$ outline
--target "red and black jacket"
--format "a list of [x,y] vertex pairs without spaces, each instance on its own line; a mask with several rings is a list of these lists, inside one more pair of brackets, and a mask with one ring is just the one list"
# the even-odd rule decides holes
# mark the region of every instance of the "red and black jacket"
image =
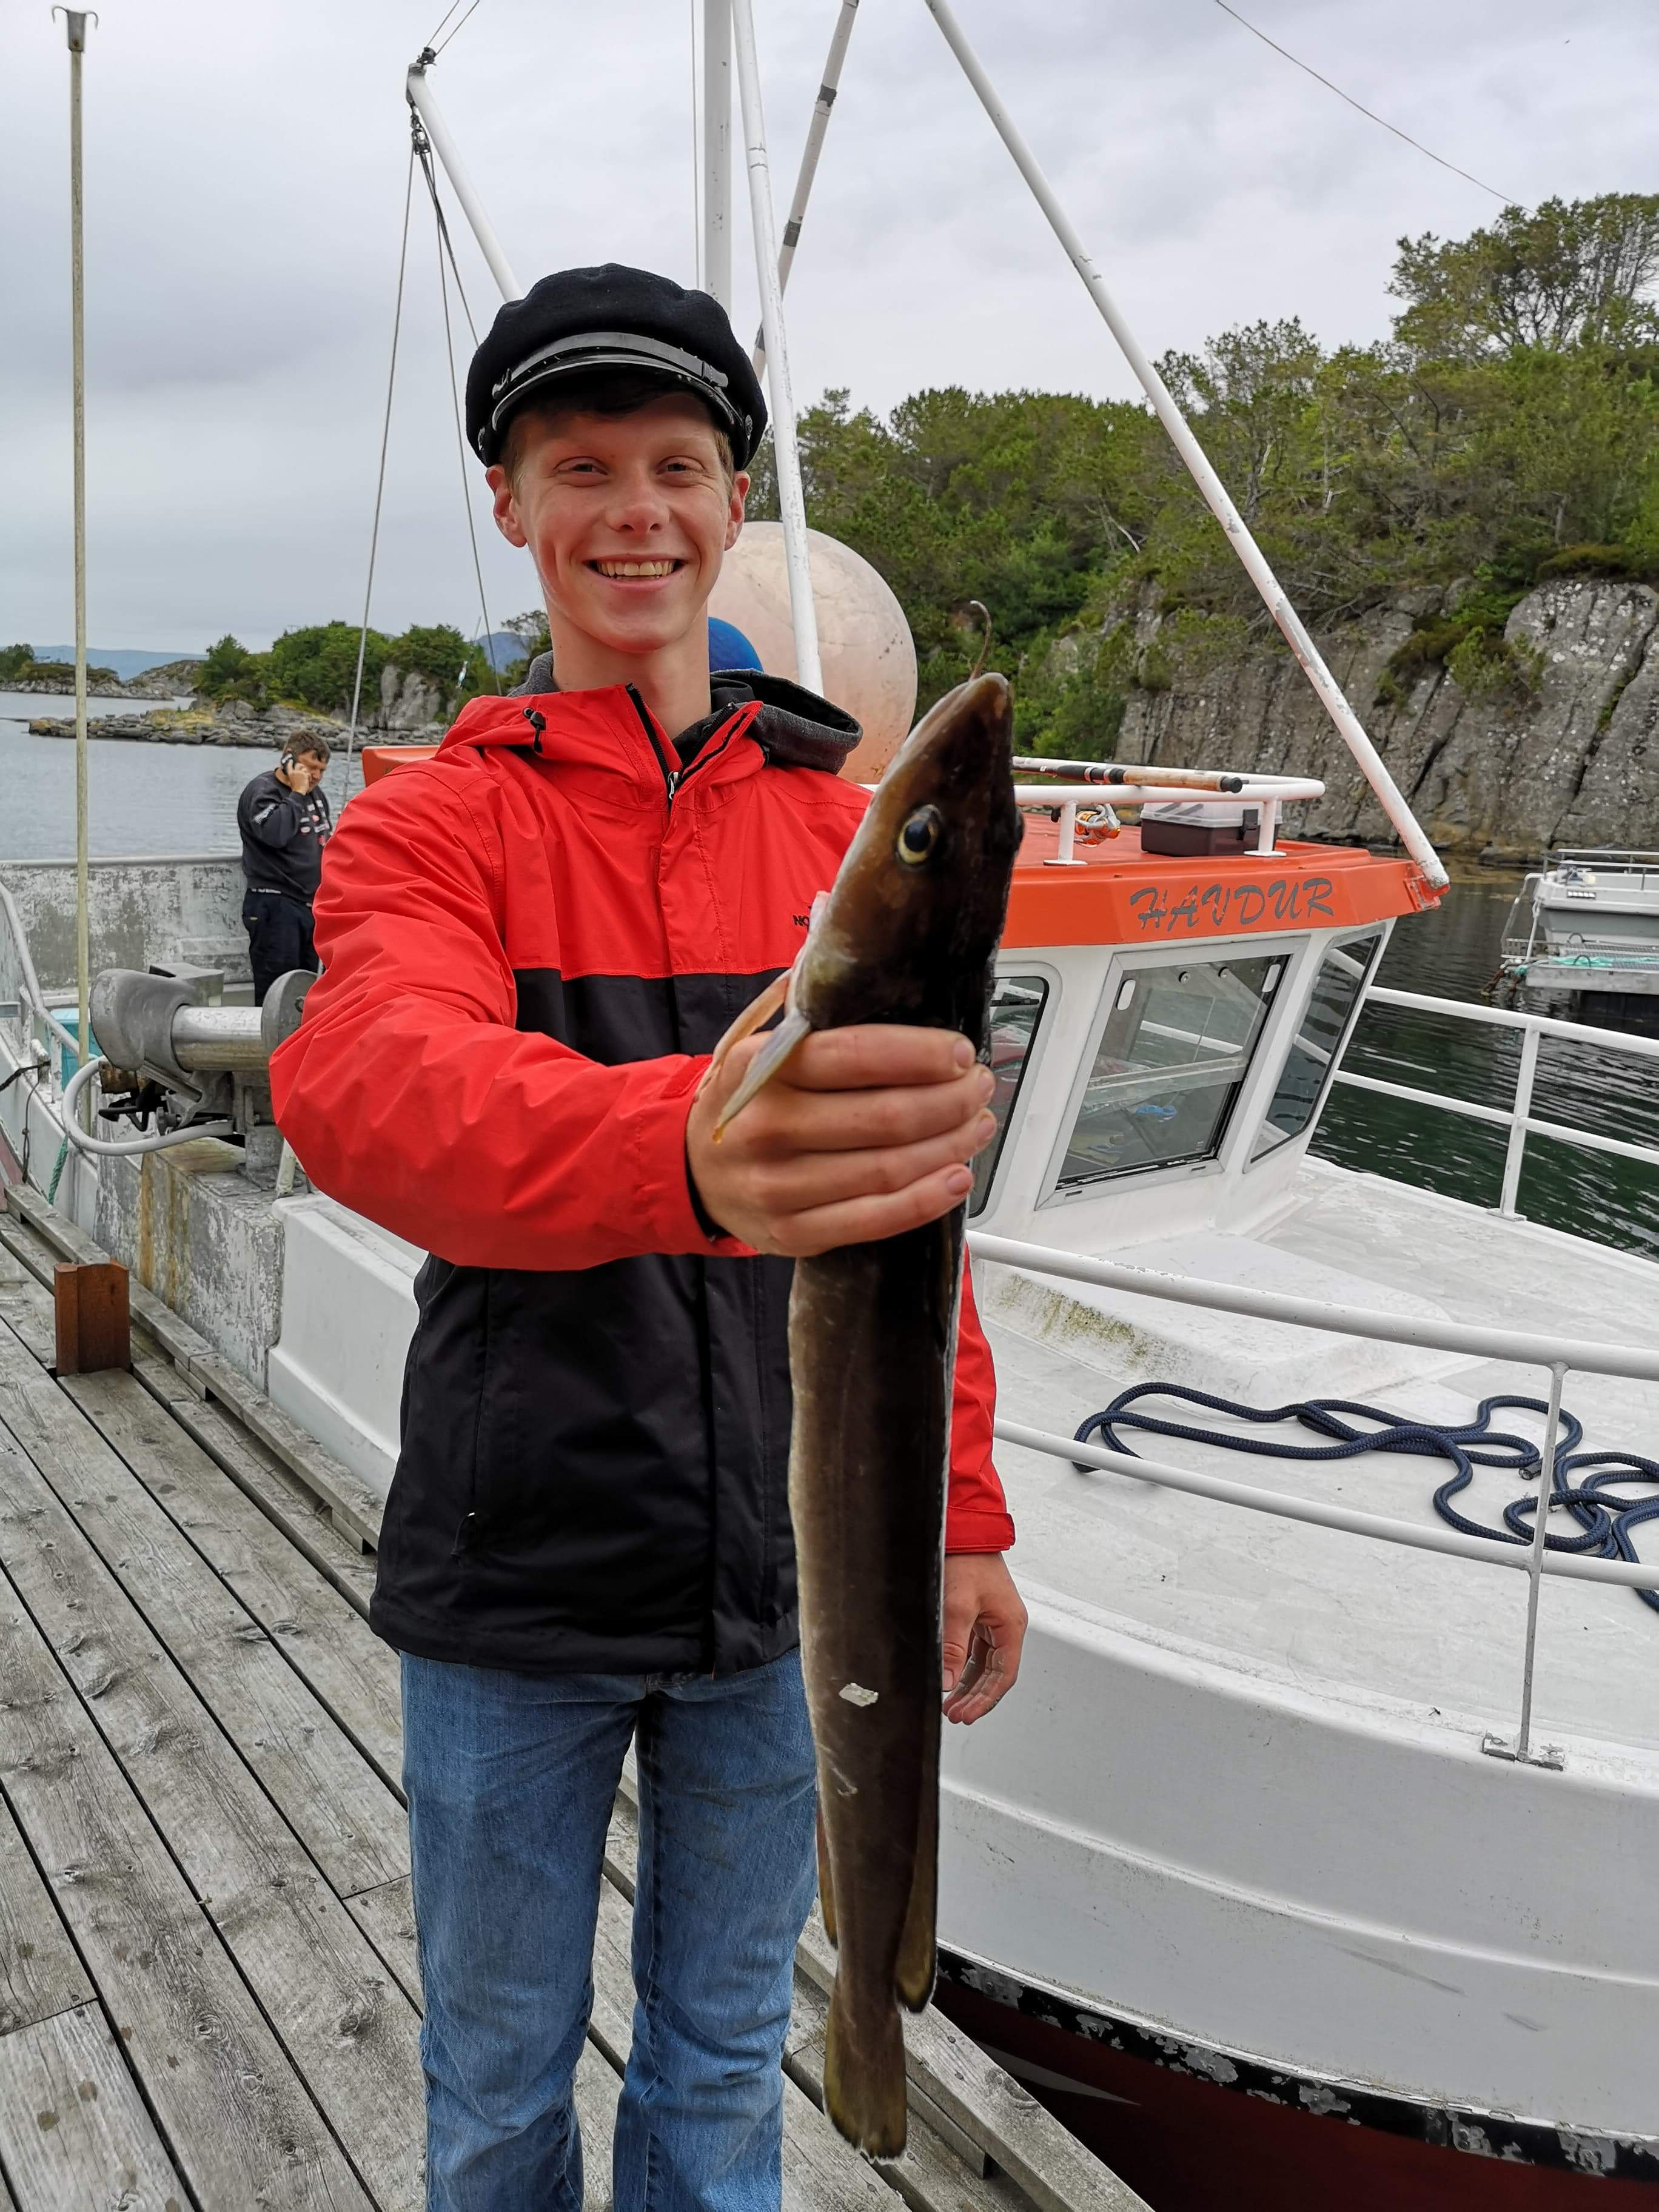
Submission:
[[[528,1672],[731,1671],[768,1662],[796,1641],[796,1581],[786,1488],[791,1411],[785,1322],[791,1267],[705,1229],[687,1182],[684,1124],[709,1052],[734,1017],[799,951],[815,893],[830,885],[866,798],[830,772],[857,738],[856,725],[797,688],[757,676],[674,744],[630,688],[473,701],[428,763],[408,763],[350,803],[330,845],[314,915],[323,975],[270,1071],[279,1121],[317,1187],[427,1249],[404,1387],[402,1450],[386,1507],[372,1620],[388,1642],[413,1654]],[[946,1546],[956,1551],[1001,1551],[1014,1536],[990,1458],[994,1374],[969,1297],[963,1298]]]

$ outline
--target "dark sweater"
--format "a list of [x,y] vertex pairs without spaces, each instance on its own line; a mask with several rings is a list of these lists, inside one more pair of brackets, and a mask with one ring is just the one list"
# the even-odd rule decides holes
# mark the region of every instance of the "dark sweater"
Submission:
[[236,812],[242,841],[242,866],[250,889],[278,891],[309,905],[319,883],[323,848],[332,833],[331,814],[326,797],[318,787],[303,795],[290,789],[269,770],[253,778],[240,794]]

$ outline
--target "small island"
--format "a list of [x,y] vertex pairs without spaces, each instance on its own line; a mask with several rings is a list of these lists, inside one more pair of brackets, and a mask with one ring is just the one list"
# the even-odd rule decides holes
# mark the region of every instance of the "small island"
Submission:
[[[108,668],[88,669],[89,697],[174,701],[187,693],[187,703],[136,708],[130,714],[101,714],[88,727],[91,738],[278,750],[297,738],[321,737],[334,749],[346,742],[361,641],[363,657],[358,731],[379,743],[435,743],[466,698],[511,686],[545,637],[540,617],[526,615],[489,640],[490,657],[448,624],[415,625],[396,638],[338,621],[283,633],[267,653],[253,653],[228,635],[201,659],[175,660],[124,683]],[[0,649],[0,688],[62,695],[74,691],[74,672],[70,664],[37,661],[27,644]],[[54,714],[33,718],[27,726],[34,736],[74,738],[74,716]]]

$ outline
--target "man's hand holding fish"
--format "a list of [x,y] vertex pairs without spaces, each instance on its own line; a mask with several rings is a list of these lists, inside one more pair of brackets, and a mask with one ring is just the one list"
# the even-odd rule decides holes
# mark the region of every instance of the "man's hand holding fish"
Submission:
[[810,1257],[839,1246],[881,1240],[939,1219],[962,1203],[972,1182],[969,1163],[993,1139],[996,1125],[988,1106],[994,1082],[966,1038],[941,1030],[869,1024],[823,1030],[805,1037],[778,1074],[716,1138],[716,1124],[768,1039],[761,1035],[734,1044],[694,1108],[687,1130],[688,1163],[704,1207],[722,1229],[757,1250],[793,1258]]

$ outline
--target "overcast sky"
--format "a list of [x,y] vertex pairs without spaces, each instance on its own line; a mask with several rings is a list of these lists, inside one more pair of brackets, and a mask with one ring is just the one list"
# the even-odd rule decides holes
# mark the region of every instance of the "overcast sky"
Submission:
[[[258,646],[287,626],[360,613],[384,394],[408,140],[402,77],[442,0],[105,0],[86,62],[89,634],[100,646],[196,649],[228,629]],[[1243,321],[1297,314],[1328,343],[1383,336],[1395,239],[1427,229],[1457,236],[1491,219],[1499,204],[1368,122],[1201,0],[956,0],[959,17],[1151,353]],[[1127,393],[1129,374],[919,0],[864,0],[788,301],[795,391],[804,401],[836,385],[880,410],[929,383]],[[565,264],[619,258],[693,281],[690,0],[484,0],[434,71],[436,93],[522,280]],[[1639,0],[1243,0],[1242,12],[1351,93],[1465,169],[1521,202],[1654,187],[1659,16]],[[71,636],[66,55],[46,0],[8,0],[0,35],[0,638],[58,643]],[[432,222],[417,200],[374,618],[380,627],[477,618],[444,360]],[[836,0],[756,0],[776,198],[787,203]],[[481,471],[470,463],[492,623],[532,603],[534,578],[485,523]],[[475,315],[497,302],[470,239],[459,249]],[[752,272],[739,281],[738,328],[757,321]],[[738,265],[750,249],[741,174]]]

